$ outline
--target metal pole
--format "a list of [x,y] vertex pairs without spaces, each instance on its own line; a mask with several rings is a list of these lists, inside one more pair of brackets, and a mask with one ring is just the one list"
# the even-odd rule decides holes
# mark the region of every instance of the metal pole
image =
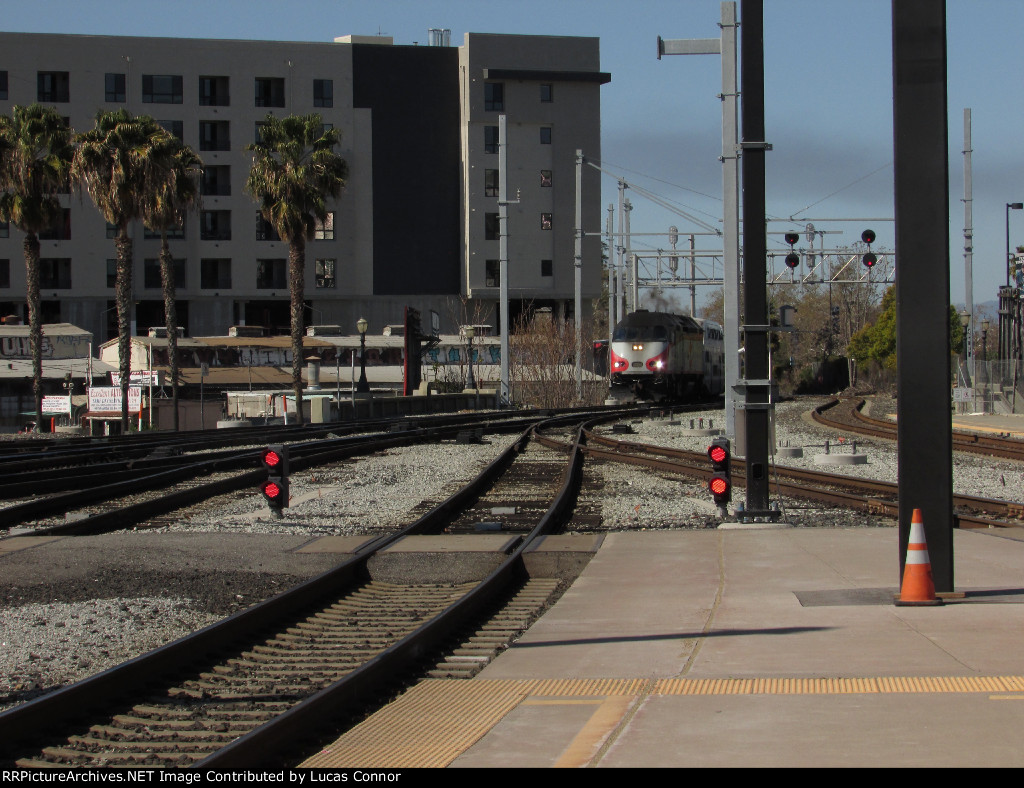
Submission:
[[892,6],[893,36],[894,167],[896,256],[900,263],[897,291],[898,414],[899,568],[902,577],[914,508],[921,510],[936,591],[953,591],[952,445],[950,412],[949,241],[946,21],[946,3],[933,0],[894,0]]
[[767,144],[765,140],[763,7],[761,0],[743,0],[741,7],[743,28],[741,61],[743,226],[744,270],[744,289],[745,409],[747,479],[746,484],[746,515],[757,518],[770,516],[769,507],[768,446],[770,409],[769,394],[767,294],[765,284],[767,268],[767,239],[765,215],[765,164]]
[[508,145],[507,138],[507,117],[502,113],[499,117],[499,240],[500,351],[500,384],[499,403],[503,408],[511,403],[509,368],[509,314],[508,247],[508,217],[507,164]]
[[582,328],[582,253],[583,238],[582,195],[582,176],[584,159],[582,150],[576,149],[575,195],[575,237],[574,260],[574,312],[576,357],[575,368],[576,399],[581,402],[583,397],[582,376],[582,359],[583,351]]
[[609,361],[609,380],[611,375],[610,368],[610,362],[611,344],[616,323],[615,306],[615,286],[614,245],[614,205],[608,204],[607,226],[607,242],[608,306],[608,346],[607,350]]
[[965,108],[963,113],[964,129],[964,266],[965,282],[965,308],[970,316],[970,322],[966,329],[966,360],[968,373],[972,381],[976,381],[974,341],[975,311],[973,301],[973,205],[971,129],[971,108]]
[[624,193],[626,186],[625,182],[620,179],[618,183],[619,200],[618,209],[617,269],[616,306],[616,324],[624,318],[624,280],[625,228],[625,200]]
[[723,200],[723,276],[725,372],[725,402],[726,436],[734,440],[736,436],[735,415],[737,393],[735,389],[739,379],[739,288],[740,284],[739,227],[739,160],[738,137],[737,36],[736,2],[723,2],[721,6],[722,92],[722,178]]

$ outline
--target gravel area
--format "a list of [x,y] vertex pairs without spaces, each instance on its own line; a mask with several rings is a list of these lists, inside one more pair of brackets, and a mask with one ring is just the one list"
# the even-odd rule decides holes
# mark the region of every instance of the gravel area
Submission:
[[[66,540],[64,555],[47,545],[0,557],[0,709],[84,677],[177,638],[331,566],[339,555],[297,555],[294,548],[321,535],[375,534],[414,518],[426,505],[443,499],[509,445],[513,436],[494,436],[477,445],[414,446],[291,475],[291,504],[283,519],[274,519],[258,494],[228,496],[183,512],[178,524],[157,531],[108,534],[94,542]],[[603,529],[713,529],[721,520],[702,483],[624,465],[606,463],[599,468],[604,478]],[[896,450],[893,442],[856,437],[858,452],[867,455],[867,464],[824,467],[813,462],[827,438],[837,451],[849,451],[853,439],[812,423],[806,415],[816,402],[780,402],[776,409],[776,444],[804,447],[805,458],[779,460],[782,464],[892,480],[896,478]],[[954,485],[957,492],[1024,501],[1024,469],[1011,463],[957,454],[954,465]],[[721,410],[675,417],[682,424],[670,426],[668,418],[649,418],[633,424],[637,440],[704,452],[711,438],[683,435],[691,417],[724,426]],[[784,520],[798,527],[894,526],[894,521],[781,498]],[[871,414],[881,416],[896,411],[892,401],[877,400]]]

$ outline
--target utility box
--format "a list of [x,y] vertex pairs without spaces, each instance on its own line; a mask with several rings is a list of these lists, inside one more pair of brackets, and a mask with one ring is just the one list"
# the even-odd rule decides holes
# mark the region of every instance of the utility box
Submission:
[[[734,407],[735,419],[735,441],[733,447],[735,455],[746,457],[746,404],[742,402],[737,402]],[[776,452],[775,421],[775,412],[774,403],[768,404],[769,412],[769,455],[774,456]]]

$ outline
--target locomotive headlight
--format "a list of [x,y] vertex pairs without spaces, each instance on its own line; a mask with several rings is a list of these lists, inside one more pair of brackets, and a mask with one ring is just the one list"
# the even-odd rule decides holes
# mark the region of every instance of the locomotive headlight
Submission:
[[635,343],[637,344],[633,344],[632,349],[635,351],[642,351],[644,348],[643,344],[639,343]]
[[663,368],[664,364],[664,362],[660,360],[659,360],[655,362],[654,366],[658,369],[659,369]]

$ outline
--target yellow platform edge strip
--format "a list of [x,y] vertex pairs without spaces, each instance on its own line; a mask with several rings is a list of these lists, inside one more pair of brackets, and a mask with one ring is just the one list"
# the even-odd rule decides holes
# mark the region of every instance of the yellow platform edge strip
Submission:
[[523,702],[636,697],[640,695],[663,696],[949,693],[991,693],[1024,692],[1024,676],[963,676],[919,677],[894,676],[890,677],[828,677],[669,679],[596,679],[466,680],[432,679],[424,681],[299,765],[305,768],[444,768],[470,748],[507,714]]

